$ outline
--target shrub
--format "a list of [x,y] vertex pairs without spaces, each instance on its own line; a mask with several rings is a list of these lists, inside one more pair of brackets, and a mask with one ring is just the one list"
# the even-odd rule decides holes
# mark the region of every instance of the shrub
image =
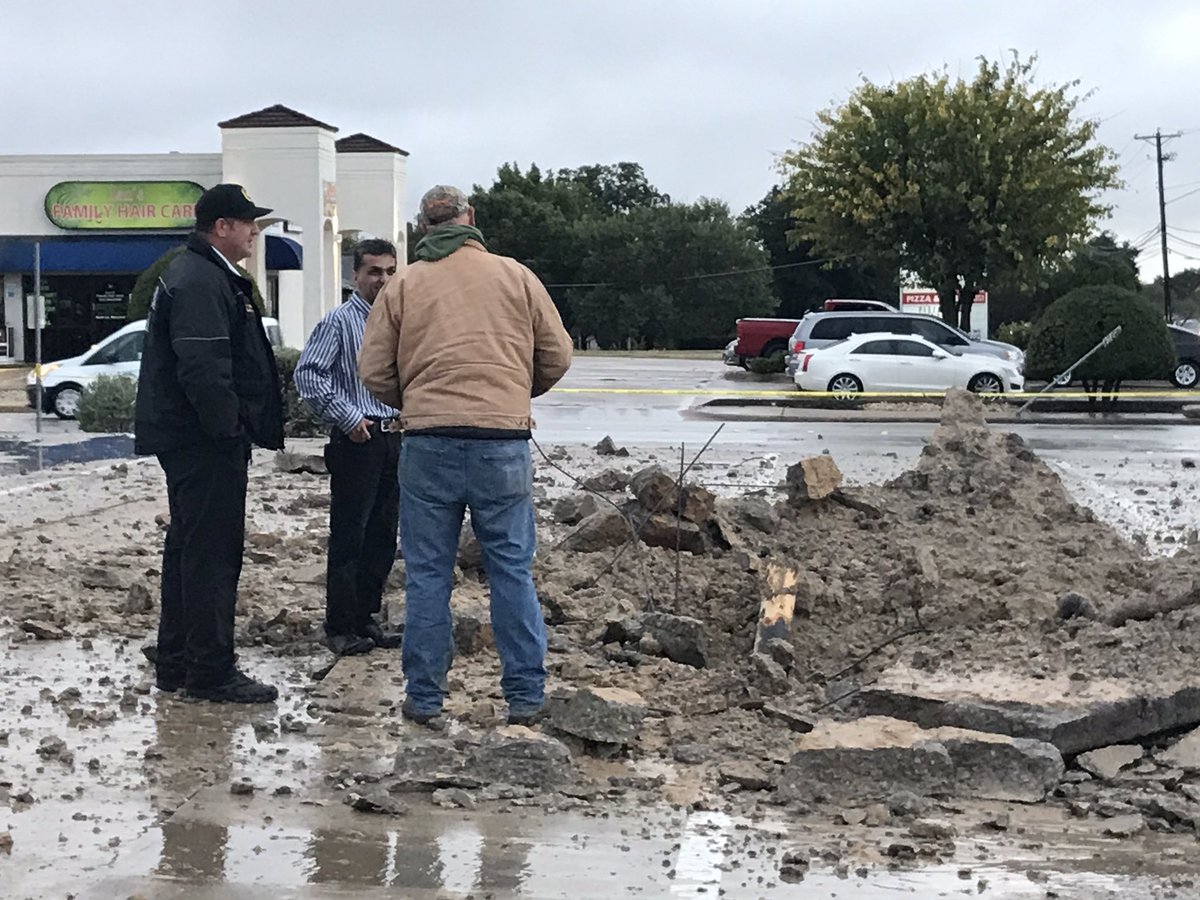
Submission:
[[756,357],[748,360],[747,367],[753,374],[766,375],[786,372],[785,355],[781,352],[765,357]]
[[1174,346],[1162,317],[1142,303],[1135,292],[1112,286],[1087,286],[1072,291],[1049,306],[1037,323],[1030,341],[1025,366],[1026,377],[1048,380],[1063,372],[1090,350],[1112,329],[1121,325],[1122,333],[1110,346],[1099,351],[1073,372],[1074,377],[1081,379],[1089,393],[1102,385],[1105,393],[1116,393],[1122,381],[1138,379],[1157,379],[1166,377],[1175,365]]
[[85,432],[110,433],[127,433],[133,430],[136,395],[136,380],[126,376],[100,376],[90,385],[83,387],[76,414],[80,429]]
[[279,371],[283,405],[285,435],[293,437],[315,437],[322,436],[327,432],[327,428],[300,397],[294,383],[294,374],[301,352],[293,348],[283,347],[274,350],[277,367]]
[[1023,350],[1027,350],[1034,328],[1033,323],[1026,321],[1015,321],[1004,323],[998,330],[996,340],[1011,344]]
[[[135,321],[146,317],[159,278],[170,262],[185,249],[185,244],[169,249],[139,275],[131,292],[127,308],[127,317],[129,321]],[[235,267],[253,283],[253,301],[261,313],[265,308],[264,301],[257,285],[246,270],[239,265]]]

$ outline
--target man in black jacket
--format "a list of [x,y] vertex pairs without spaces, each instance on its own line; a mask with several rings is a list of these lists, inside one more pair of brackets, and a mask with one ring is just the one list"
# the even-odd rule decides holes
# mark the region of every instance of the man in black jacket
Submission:
[[157,285],[150,309],[139,379],[135,424],[135,451],[156,455],[166,475],[170,518],[163,554],[161,611],[156,658],[156,683],[160,690],[218,702],[265,703],[277,699],[277,688],[252,679],[238,670],[234,650],[234,610],[243,554],[246,490],[251,444],[274,450],[283,447],[282,400],[274,356],[253,298],[253,284],[233,266],[251,254],[259,230],[256,220],[272,211],[255,205],[240,185],[222,183],[205,192],[196,203],[196,229],[184,250],[168,265]]

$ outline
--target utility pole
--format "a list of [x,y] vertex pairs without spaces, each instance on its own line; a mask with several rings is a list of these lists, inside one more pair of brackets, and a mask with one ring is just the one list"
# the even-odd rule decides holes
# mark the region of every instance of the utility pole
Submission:
[[1163,273],[1164,318],[1169,324],[1171,317],[1171,297],[1168,258],[1167,237],[1163,167],[1163,163],[1173,158],[1173,154],[1164,155],[1162,148],[1164,138],[1169,140],[1182,136],[1179,132],[1163,135],[1160,128],[1152,135],[1135,135],[1135,139],[1145,141],[1154,140],[1156,153],[1160,220],[1160,232]]

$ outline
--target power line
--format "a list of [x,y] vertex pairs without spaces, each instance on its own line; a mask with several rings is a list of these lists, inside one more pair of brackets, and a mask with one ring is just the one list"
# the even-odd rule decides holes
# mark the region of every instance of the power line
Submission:
[[[665,280],[667,283],[671,282],[690,281],[752,273],[770,271],[823,264],[829,262],[839,262],[852,257],[850,255],[836,258],[824,258],[800,262],[727,271],[679,277]],[[547,288],[587,288],[616,286],[618,282],[591,282],[589,283],[568,283],[546,284]]]
[[1167,205],[1195,194],[1200,193],[1200,188],[1196,188],[1186,192],[1166,201]]
[[1169,239],[1173,241],[1193,246],[1200,249],[1200,242],[1197,242],[1180,237],[1174,234],[1169,234]]

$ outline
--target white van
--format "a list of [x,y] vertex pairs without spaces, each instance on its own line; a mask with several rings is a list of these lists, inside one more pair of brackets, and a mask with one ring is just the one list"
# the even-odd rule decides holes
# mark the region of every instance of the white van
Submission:
[[[84,353],[68,359],[45,363],[41,366],[43,386],[43,412],[53,412],[61,419],[75,419],[81,390],[102,375],[130,377],[136,380],[139,374],[146,324],[144,319],[129,323],[90,348]],[[277,319],[264,317],[262,321],[272,347],[282,347],[282,336]],[[36,408],[36,368],[26,377],[28,406],[32,409]]]

